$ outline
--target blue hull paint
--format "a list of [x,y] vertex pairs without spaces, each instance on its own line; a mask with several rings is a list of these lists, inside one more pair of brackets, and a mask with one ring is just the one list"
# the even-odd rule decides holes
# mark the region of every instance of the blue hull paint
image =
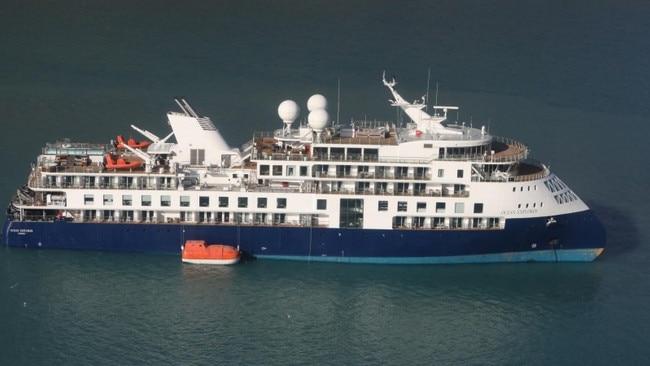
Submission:
[[210,225],[206,224],[152,224],[49,222],[16,222],[6,221],[3,230],[3,244],[12,247],[43,248],[179,254],[184,240],[201,239],[211,243],[238,245],[246,254],[260,258],[361,263],[451,263],[549,261],[589,261],[594,259],[605,245],[606,235],[603,226],[591,211],[555,217],[557,223],[547,228],[546,218],[520,219],[509,219],[504,230],[387,230],[331,229],[314,227]]

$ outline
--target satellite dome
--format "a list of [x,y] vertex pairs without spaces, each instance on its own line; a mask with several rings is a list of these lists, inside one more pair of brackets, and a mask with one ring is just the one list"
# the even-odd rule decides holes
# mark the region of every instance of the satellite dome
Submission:
[[327,107],[327,102],[326,98],[322,95],[318,94],[315,94],[310,97],[307,102],[307,107],[310,112],[313,111],[321,109],[321,110],[325,110]]
[[310,112],[308,118],[309,126],[315,131],[323,131],[326,126],[328,125],[329,115],[327,111],[323,109],[318,109]]
[[299,115],[300,109],[297,103],[292,100],[285,100],[279,105],[278,110],[278,114],[283,121],[294,122]]

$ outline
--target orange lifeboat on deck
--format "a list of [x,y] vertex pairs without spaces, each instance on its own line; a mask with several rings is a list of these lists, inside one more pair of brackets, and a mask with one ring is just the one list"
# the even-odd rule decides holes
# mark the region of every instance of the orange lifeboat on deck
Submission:
[[125,144],[132,148],[141,149],[143,149],[147,147],[152,143],[148,141],[143,141],[137,142],[134,138],[130,137],[125,143],[125,141],[122,135],[117,135],[117,143],[116,148],[119,149],[124,149]]
[[106,154],[105,159],[105,169],[131,169],[140,167],[142,164],[142,162],[138,160],[128,160],[122,157],[116,157],[111,154]]
[[234,264],[239,261],[241,254],[237,248],[228,245],[214,244],[206,245],[205,240],[187,240],[182,249],[182,261],[186,263],[201,264],[210,264],[225,265]]

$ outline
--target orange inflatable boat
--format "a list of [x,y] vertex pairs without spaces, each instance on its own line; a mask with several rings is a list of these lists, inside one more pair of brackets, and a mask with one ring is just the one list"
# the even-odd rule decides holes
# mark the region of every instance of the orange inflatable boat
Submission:
[[147,147],[152,143],[148,141],[143,141],[137,142],[134,138],[130,137],[127,141],[125,141],[122,135],[117,135],[117,143],[116,148],[119,149],[124,149],[125,144],[132,148],[141,149],[143,149]]

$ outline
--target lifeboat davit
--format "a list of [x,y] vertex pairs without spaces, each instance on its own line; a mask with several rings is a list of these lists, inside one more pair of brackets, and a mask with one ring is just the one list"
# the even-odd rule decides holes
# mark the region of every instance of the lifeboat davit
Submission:
[[182,261],[186,263],[201,264],[210,264],[225,265],[234,264],[239,261],[241,254],[237,248],[228,245],[214,244],[206,245],[205,240],[187,240],[182,250]]
[[142,164],[142,162],[138,160],[128,160],[122,157],[117,157],[117,158],[110,154],[105,155],[105,169],[131,169],[140,167]]
[[152,143],[148,141],[143,141],[137,142],[134,138],[130,137],[125,143],[125,141],[122,135],[117,135],[117,143],[116,148],[119,149],[124,149],[124,144],[125,144],[132,148],[139,149],[143,149],[147,147]]

